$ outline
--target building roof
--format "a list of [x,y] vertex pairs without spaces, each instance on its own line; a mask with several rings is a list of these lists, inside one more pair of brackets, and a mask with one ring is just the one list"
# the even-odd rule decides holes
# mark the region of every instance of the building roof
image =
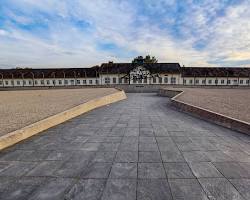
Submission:
[[180,71],[181,67],[180,67],[179,63],[145,63],[141,64],[131,63],[116,63],[111,62],[107,63],[103,63],[100,67],[100,73],[111,74],[119,74],[117,73],[127,74],[133,69],[138,66],[142,66],[149,70],[152,73],[180,73]]
[[0,79],[2,74],[4,78],[21,78],[19,79],[26,78],[74,78],[78,78],[95,77],[99,77],[98,68],[99,67],[94,67],[90,68],[59,68],[39,69],[0,69]]
[[183,67],[182,66],[181,71],[183,77],[249,77],[250,75],[250,68],[236,68],[226,67],[228,68],[222,67]]

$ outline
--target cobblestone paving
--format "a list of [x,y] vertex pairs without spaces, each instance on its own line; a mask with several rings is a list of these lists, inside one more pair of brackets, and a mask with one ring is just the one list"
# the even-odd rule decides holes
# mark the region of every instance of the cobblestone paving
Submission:
[[168,104],[168,99],[151,94],[128,94],[127,100],[101,108],[67,122],[18,144],[0,153],[0,198],[5,200],[12,199],[49,199],[54,200],[58,199],[119,200],[160,200],[177,199],[198,200],[217,199],[228,200],[232,199],[243,200],[250,200],[250,136],[240,134],[172,110]]

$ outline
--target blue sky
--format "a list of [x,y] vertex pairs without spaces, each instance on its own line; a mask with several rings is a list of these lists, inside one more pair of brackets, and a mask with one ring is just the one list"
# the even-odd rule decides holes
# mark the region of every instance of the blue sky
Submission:
[[150,54],[158,58],[159,62],[178,62],[182,65],[189,66],[250,66],[250,0],[244,0],[125,0],[0,0],[0,68],[23,67],[88,67],[109,61],[120,62],[130,62],[134,56]]

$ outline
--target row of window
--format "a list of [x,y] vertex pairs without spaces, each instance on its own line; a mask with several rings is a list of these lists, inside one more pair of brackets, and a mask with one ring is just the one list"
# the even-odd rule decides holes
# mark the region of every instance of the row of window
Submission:
[[[165,84],[169,83],[169,81],[168,77],[163,77],[165,78],[159,77],[153,77],[152,80],[153,83],[157,83],[157,79],[158,79],[158,83],[163,83],[163,80]],[[148,83],[148,79],[132,79],[132,83]],[[105,84],[109,84],[111,83],[111,79],[110,77],[106,77],[104,80]],[[171,77],[170,82],[172,84],[176,84],[176,79],[175,77]],[[117,78],[115,77],[112,78],[112,83],[115,84],[117,83]],[[126,77],[124,80],[124,83],[128,83],[128,79]],[[118,80],[119,83],[122,83],[122,79],[120,77]]]
[[[25,80],[21,81],[17,80],[16,83],[16,85],[31,85],[29,86],[36,85],[69,85],[75,85],[75,80],[42,80],[34,80],[34,82],[31,80]],[[1,81],[0,80],[0,85],[4,85],[3,84],[7,86],[10,85],[15,85],[14,80],[9,81],[7,80],[3,81],[5,82]],[[82,84],[85,85],[87,84],[87,80],[76,80],[76,84],[78,85]],[[88,80],[88,84],[94,84],[94,81],[92,80]],[[99,81],[97,80],[95,80],[95,84],[99,84]]]
[[[214,84],[216,84],[216,85],[220,83],[221,84],[228,84],[228,85],[232,84],[244,84],[244,80],[239,80],[239,83],[238,82],[238,80],[234,79],[235,80],[223,80],[225,79],[220,80],[220,81],[216,79],[215,81],[214,79]],[[198,84],[202,83],[200,84],[207,84],[205,83],[212,84],[213,84],[213,80],[209,79],[208,80],[204,79],[202,80],[196,79],[195,81],[192,79],[190,79],[188,83],[190,84],[194,84],[194,83],[198,85]],[[185,78],[183,81],[184,84],[187,84],[187,80]],[[249,80],[245,80],[245,84],[249,84]]]

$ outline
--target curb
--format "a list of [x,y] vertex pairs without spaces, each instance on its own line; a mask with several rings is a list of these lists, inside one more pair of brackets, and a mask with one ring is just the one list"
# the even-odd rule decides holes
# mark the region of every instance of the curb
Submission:
[[123,100],[127,98],[125,93],[123,90],[119,90],[118,92],[98,98],[89,101],[77,106],[57,114],[49,117],[37,122],[20,129],[9,133],[5,135],[0,137],[0,150],[4,150],[3,149],[13,145],[34,135],[66,121],[73,118],[92,110],[118,101]]
[[162,96],[166,96],[171,98],[171,104],[181,111],[192,115],[193,116],[216,124],[230,129],[236,131],[250,135],[250,123],[230,117],[227,116],[213,111],[196,106],[193,105],[176,99],[178,98],[178,97],[184,94],[184,91],[161,89],[161,91],[159,91],[158,95]]

